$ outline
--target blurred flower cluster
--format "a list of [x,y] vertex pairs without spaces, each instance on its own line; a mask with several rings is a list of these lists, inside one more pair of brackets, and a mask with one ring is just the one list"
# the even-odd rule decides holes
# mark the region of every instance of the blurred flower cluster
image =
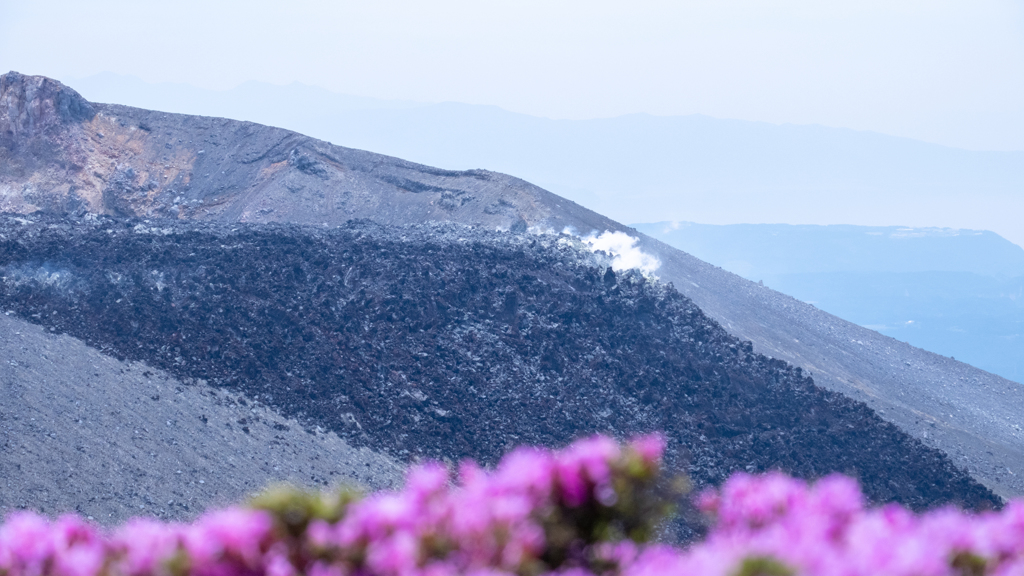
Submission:
[[423,576],[470,575],[655,576],[685,574],[716,576],[786,576],[803,574],[829,576],[971,576],[1024,574],[1024,503],[1011,503],[1001,512],[972,516],[951,508],[917,516],[897,506],[868,509],[855,482],[835,475],[811,485],[776,473],[762,476],[735,475],[720,490],[701,493],[697,503],[716,523],[706,539],[685,549],[648,542],[684,487],[659,473],[663,442],[652,435],[621,445],[602,436],[580,441],[559,452],[524,447],[511,453],[491,472],[466,462],[453,480],[445,468],[436,464],[414,467],[402,492],[380,492],[364,497],[349,491],[314,493],[288,488],[271,489],[244,506],[211,512],[191,524],[172,524],[138,518],[109,533],[70,515],[53,521],[32,513],[14,513],[0,528],[0,576]]

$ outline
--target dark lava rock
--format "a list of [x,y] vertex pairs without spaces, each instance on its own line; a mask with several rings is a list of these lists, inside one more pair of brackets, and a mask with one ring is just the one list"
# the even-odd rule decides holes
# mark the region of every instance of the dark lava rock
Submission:
[[78,221],[34,215],[31,220],[0,216],[0,304],[26,319],[76,336],[119,357],[145,361],[178,375],[236,389],[309,423],[329,428],[353,443],[383,449],[405,459],[434,458],[451,461],[471,456],[489,464],[517,444],[558,445],[597,431],[621,437],[660,429],[668,436],[670,462],[686,466],[698,486],[719,483],[732,472],[778,469],[809,479],[837,471],[858,477],[872,501],[898,501],[917,509],[952,503],[978,509],[1000,505],[999,499],[935,451],[882,420],[863,404],[817,387],[799,369],[753,352],[751,344],[734,338],[671,287],[633,272],[612,272],[570,236],[500,234],[449,224],[389,228],[358,222],[335,229],[278,225],[218,225],[89,216]]

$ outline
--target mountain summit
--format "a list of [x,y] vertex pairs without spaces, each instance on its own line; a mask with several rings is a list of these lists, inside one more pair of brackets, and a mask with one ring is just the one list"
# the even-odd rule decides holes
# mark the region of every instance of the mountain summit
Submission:
[[482,170],[450,171],[431,168],[367,152],[338,147],[285,130],[239,121],[161,113],[114,105],[88,103],[71,89],[49,78],[8,73],[0,83],[0,124],[5,134],[0,156],[0,188],[4,191],[0,209],[15,212],[83,210],[125,216],[259,222],[291,222],[336,225],[355,218],[371,218],[386,225],[430,221],[459,221],[493,228],[526,229],[527,224],[560,229],[568,223],[585,223],[593,228],[608,228],[612,222],[514,177]]
[[52,127],[74,122],[91,120],[95,115],[95,111],[91,105],[75,91],[49,78],[38,76],[27,76],[14,72],[0,76],[0,104],[5,108],[0,125],[0,133],[4,140],[4,145],[12,144],[23,138],[38,136]]

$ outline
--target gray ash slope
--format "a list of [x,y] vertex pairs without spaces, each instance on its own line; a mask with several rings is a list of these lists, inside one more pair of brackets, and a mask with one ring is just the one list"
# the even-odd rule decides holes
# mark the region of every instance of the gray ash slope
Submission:
[[864,405],[815,386],[799,369],[754,353],[750,344],[734,338],[671,287],[633,272],[615,274],[570,236],[500,234],[451,224],[391,228],[356,222],[338,229],[272,225],[214,225],[88,217],[77,221],[36,215],[31,220],[0,216],[0,304],[23,318],[77,337],[113,355],[146,362],[175,374],[231,388],[309,423],[331,429],[350,443],[380,449],[410,461],[423,457],[453,461],[470,456],[490,464],[511,446],[525,443],[557,445],[596,431],[621,436],[658,430],[667,433],[672,462],[686,465],[698,485],[721,482],[731,472],[776,469],[811,478],[838,471],[858,476],[873,501],[898,501],[919,509],[953,502],[976,509],[1000,504],[999,499],[943,456],[882,420]]
[[246,122],[172,114],[86,101],[71,89],[49,78],[11,73],[0,76],[0,210],[27,214],[39,211],[70,211],[225,222],[282,222],[336,226],[358,217],[389,225],[449,221],[495,229],[522,230],[529,227],[560,230],[569,225],[581,233],[621,230],[637,237],[643,250],[662,260],[657,274],[682,292],[733,335],[752,342],[756,351],[785,360],[813,375],[816,384],[867,403],[883,417],[949,457],[1003,497],[1024,496],[1024,437],[1019,408],[1024,402],[1024,386],[846,322],[811,306],[719,269],[520,179],[484,170],[448,171],[323,142],[288,131]]
[[58,335],[10,315],[0,314],[0,513],[0,518],[16,509],[33,509],[53,516],[73,511],[107,525],[120,524],[132,516],[145,515],[171,520],[190,520],[211,506],[232,504],[276,481],[311,486],[343,484],[375,488],[393,487],[401,483],[402,467],[393,460],[365,448],[357,449],[328,432],[308,434],[301,424],[229,390],[192,385],[142,363],[118,361],[67,335]]

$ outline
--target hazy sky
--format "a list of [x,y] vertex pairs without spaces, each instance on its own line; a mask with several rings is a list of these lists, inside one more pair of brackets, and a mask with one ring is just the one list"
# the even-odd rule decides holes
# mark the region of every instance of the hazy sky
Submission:
[[1024,150],[1024,0],[745,0],[653,1],[453,0],[269,1],[219,2],[211,0],[0,0],[0,69],[48,75],[66,80],[108,71],[137,76],[149,82],[177,82],[221,90],[251,79],[281,84],[297,81],[344,93],[395,99],[493,104],[515,111],[556,118],[588,118],[639,112],[667,115],[701,113],[724,118],[819,124],[872,130],[974,149]]

